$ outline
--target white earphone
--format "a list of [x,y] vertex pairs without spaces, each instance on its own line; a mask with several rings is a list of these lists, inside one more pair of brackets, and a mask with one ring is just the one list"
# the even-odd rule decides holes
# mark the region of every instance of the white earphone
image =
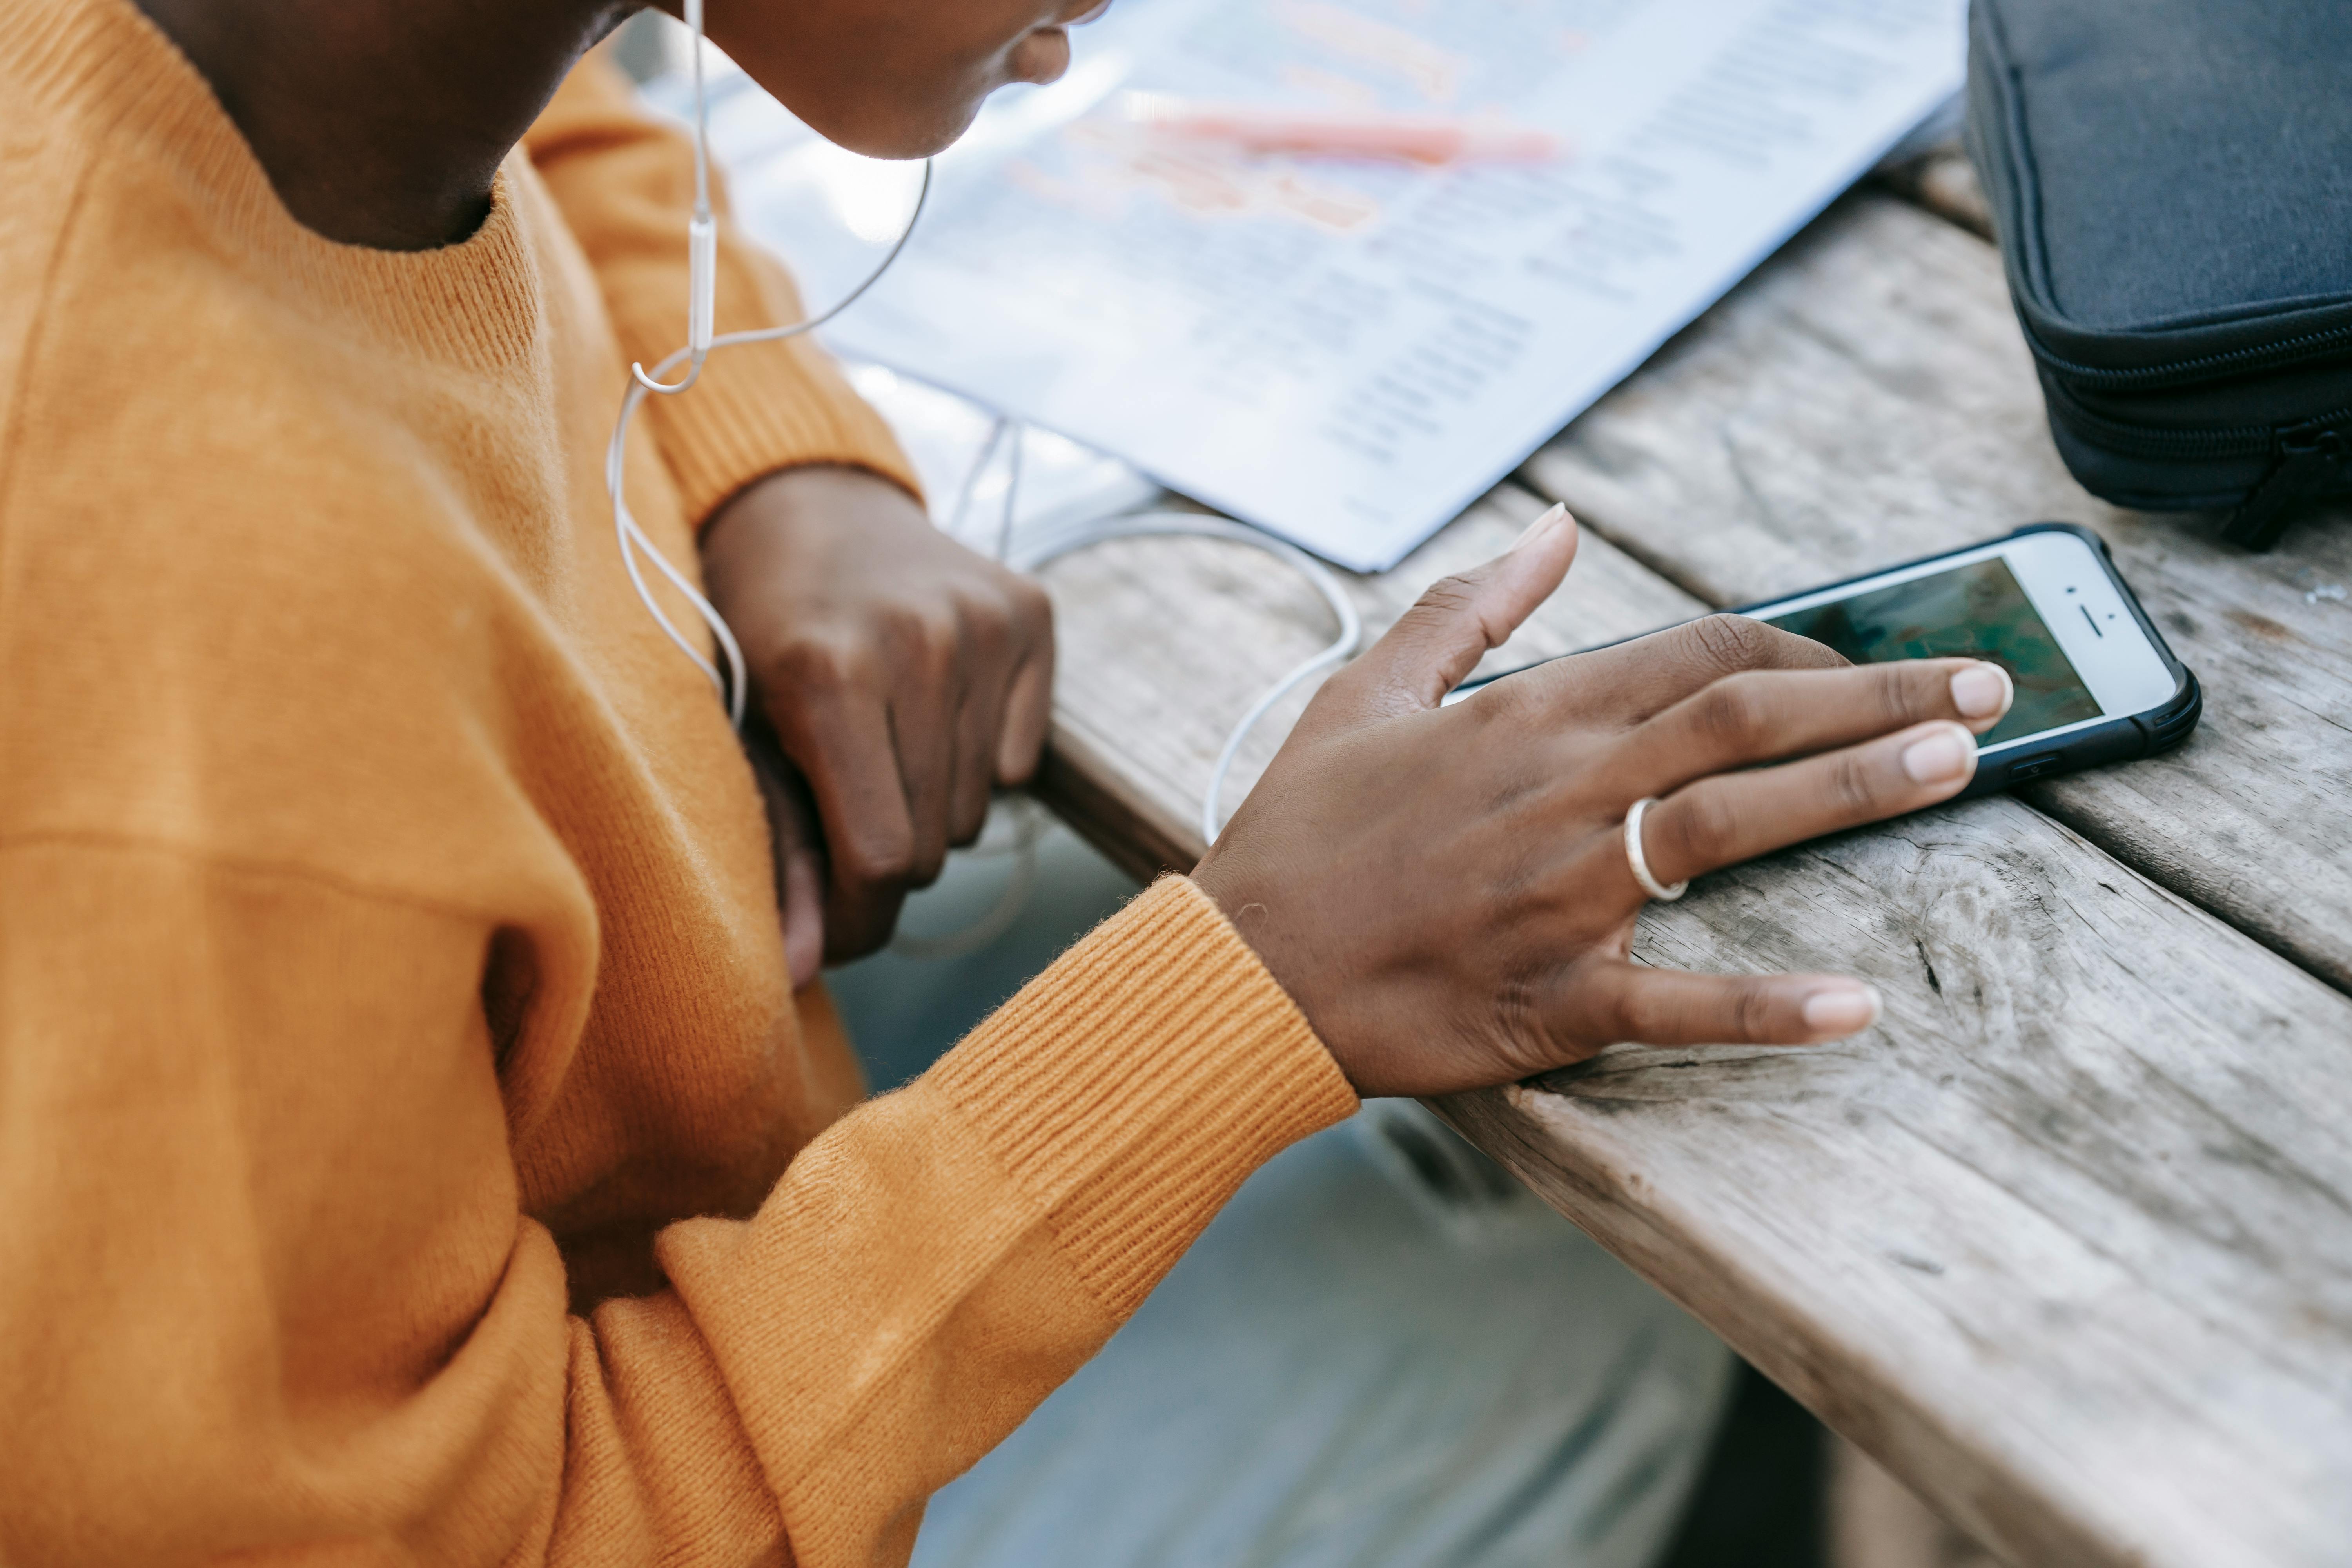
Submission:
[[[629,511],[624,492],[626,434],[635,413],[647,395],[677,395],[694,385],[709,353],[719,349],[796,337],[826,324],[862,297],[899,259],[924,213],[932,187],[933,163],[927,158],[916,204],[900,236],[873,271],[825,311],[791,325],[714,336],[717,239],[709,188],[708,107],[704,74],[704,0],[685,0],[684,19],[691,34],[694,125],[695,205],[689,222],[689,342],[648,370],[635,363],[608,452],[606,473],[619,548],[636,593],[663,632],[712,683],[738,730],[745,718],[749,680],[740,646],[714,605],[653,545]],[[1022,430],[1013,423],[1012,468],[996,554],[1016,570],[1032,573],[1063,554],[1110,539],[1174,535],[1214,537],[1270,552],[1303,574],[1328,604],[1340,627],[1336,639],[1276,681],[1234,727],[1213,767],[1202,805],[1203,840],[1213,844],[1221,829],[1219,807],[1223,782],[1247,736],[1284,696],[1312,676],[1344,662],[1361,642],[1361,620],[1342,584],[1326,567],[1290,544],[1231,520],[1162,510],[1086,521],[1013,549],[1012,525],[1017,495]],[[642,572],[642,555],[684,596],[714,635],[725,669],[707,659],[659,607]],[[995,451],[993,436],[973,467],[973,479]],[[683,362],[688,366],[678,382],[661,381]]]
[[[902,233],[877,266],[846,295],[824,312],[789,325],[714,336],[718,236],[709,196],[708,110],[704,68],[704,0],[685,0],[684,17],[691,35],[691,65],[695,110],[694,142],[695,203],[689,223],[688,342],[648,371],[640,363],[631,364],[632,384],[625,395],[608,451],[606,472],[619,547],[635,592],[666,635],[713,684],[737,729],[744,722],[748,681],[741,648],[716,608],[652,543],[631,515],[625,498],[625,440],[633,416],[646,395],[677,395],[695,385],[709,354],[719,349],[797,337],[824,325],[862,297],[894,265],[910,239],[929,200],[934,169],[927,158],[916,204]],[[639,564],[640,553],[686,598],[712,633],[726,666],[723,674],[685,637],[656,603]],[[675,384],[661,381],[684,360],[687,373]]]

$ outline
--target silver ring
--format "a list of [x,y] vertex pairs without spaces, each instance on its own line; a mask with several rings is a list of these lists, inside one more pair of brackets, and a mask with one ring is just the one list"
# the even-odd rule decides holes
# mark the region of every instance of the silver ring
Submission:
[[1648,808],[1657,804],[1657,797],[1644,797],[1632,804],[1624,819],[1624,845],[1629,868],[1637,883],[1651,900],[1672,902],[1682,898],[1690,885],[1687,879],[1669,886],[1661,884],[1654,877],[1647,863],[1642,841],[1642,824]]

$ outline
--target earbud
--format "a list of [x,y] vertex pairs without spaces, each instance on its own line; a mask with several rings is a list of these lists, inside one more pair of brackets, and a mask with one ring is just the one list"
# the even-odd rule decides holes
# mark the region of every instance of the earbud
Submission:
[[689,226],[688,372],[676,384],[665,384],[646,373],[641,363],[632,363],[632,377],[647,391],[667,395],[681,393],[694,384],[713,345],[717,257],[715,220],[709,200],[707,90],[704,60],[704,0],[685,0],[684,19],[691,36],[690,58],[694,101],[694,202]]
[[[663,632],[713,683],[737,728],[744,721],[748,684],[741,647],[716,609],[702,594],[654,547],[628,510],[624,494],[627,430],[638,406],[648,393],[675,396],[694,385],[709,353],[716,349],[786,339],[812,331],[839,315],[879,280],[903,252],[928,203],[934,168],[927,158],[916,205],[901,235],[877,268],[841,300],[821,314],[787,326],[715,336],[717,253],[716,223],[710,202],[703,0],[685,0],[684,19],[691,34],[691,66],[694,98],[694,205],[688,226],[688,343],[659,362],[649,374],[640,362],[630,366],[634,384],[627,390],[608,451],[607,479],[619,548],[636,593]],[[687,638],[656,602],[639,563],[640,553],[685,597],[713,634],[726,665],[724,674]],[[661,381],[683,361],[688,369],[675,384]]]

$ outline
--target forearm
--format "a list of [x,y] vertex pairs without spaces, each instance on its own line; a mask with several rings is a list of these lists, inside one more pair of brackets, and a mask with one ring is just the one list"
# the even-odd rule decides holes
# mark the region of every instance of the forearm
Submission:
[[568,1318],[564,1266],[547,1230],[522,1216],[488,1034],[471,1005],[488,931],[473,920],[283,874],[210,866],[166,850],[0,849],[0,1058],[10,1066],[0,1198],[8,1285],[0,1293],[0,1552],[7,1561],[190,1563],[244,1552],[366,1550],[434,1563],[879,1563],[903,1559],[928,1494],[977,1458],[1102,1342],[1252,1168],[1286,1143],[1349,1112],[1354,1100],[1286,999],[1189,885],[1165,884],[1076,950],[915,1086],[855,1111],[799,1154],[751,1218],[680,1222],[658,1240],[669,1289]]
[[992,1447],[1122,1322],[1253,1170],[1287,1144],[1353,1112],[1356,1099],[1299,1016],[1207,900],[1185,881],[1169,879],[1087,938],[908,1089],[868,1103],[803,1152],[760,1215],[742,1224],[690,1221],[664,1235],[661,1260],[737,1401],[762,1471],[776,1483],[795,1560],[808,1565],[899,1560],[927,1497]]

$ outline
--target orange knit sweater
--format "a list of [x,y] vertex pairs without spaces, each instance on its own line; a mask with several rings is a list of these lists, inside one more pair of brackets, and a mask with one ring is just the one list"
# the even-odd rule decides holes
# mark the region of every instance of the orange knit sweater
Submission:
[[[926,1495],[970,1464],[1100,1344],[1257,1163],[1353,1109],[1346,1084],[1288,1001],[1196,889],[1166,880],[1067,956],[913,1087],[866,1104],[819,998],[798,1019],[786,979],[761,803],[712,693],[635,603],[613,542],[600,467],[629,358],[655,359],[683,333],[685,153],[594,67],[582,71],[499,178],[493,216],[463,245],[411,255],[334,246],[296,226],[202,80],[125,0],[0,0],[0,1563],[162,1564],[194,1562],[889,1563],[908,1554]],[[903,472],[886,432],[810,348],[781,345],[721,356],[695,394],[648,410],[629,465],[635,513],[677,562],[692,563],[691,524],[758,474],[816,459]],[[721,330],[797,313],[783,277],[730,237],[720,283]]]

